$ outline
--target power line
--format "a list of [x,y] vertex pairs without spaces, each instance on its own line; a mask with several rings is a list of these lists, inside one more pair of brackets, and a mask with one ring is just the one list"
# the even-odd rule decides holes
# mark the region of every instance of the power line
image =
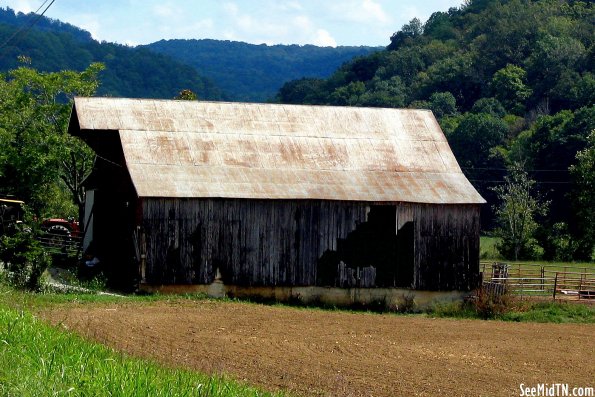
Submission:
[[24,25],[19,29],[5,41],[0,45],[0,50],[7,46],[13,38],[22,33],[22,36],[16,41],[15,45],[19,43],[27,34],[33,27],[44,15],[47,11],[53,4],[56,0],[51,0],[50,4],[45,8],[41,14],[37,14],[42,7],[50,0],[45,0],[41,5],[35,12],[34,15],[36,14],[38,15],[32,21],[29,25]]
[[[500,171],[509,171],[509,170],[505,168],[501,168],[479,167],[461,167],[462,169],[469,170],[479,170]],[[524,171],[528,172],[569,172],[569,170],[567,169],[531,169],[527,170]]]
[[[489,183],[495,183],[500,184],[507,183],[506,181],[502,180],[490,180],[474,179],[470,179],[468,180],[472,182]],[[533,181],[537,184],[574,184],[574,182],[566,181]]]

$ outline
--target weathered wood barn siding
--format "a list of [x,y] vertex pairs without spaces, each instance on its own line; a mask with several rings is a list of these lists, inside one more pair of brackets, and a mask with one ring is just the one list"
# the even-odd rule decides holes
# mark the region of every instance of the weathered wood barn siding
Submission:
[[[341,281],[335,277],[333,283],[326,282],[317,274],[321,259],[327,251],[338,252],[326,271],[337,276],[339,261],[352,266],[350,253],[341,250],[339,245],[369,219],[370,203],[310,200],[304,201],[270,200],[174,199],[145,199],[143,203],[143,229],[145,234],[147,259],[145,272],[146,282],[153,284],[208,284],[214,281],[218,269],[224,284],[269,286],[306,285],[341,286]],[[395,274],[400,252],[396,244],[385,249],[394,249],[394,269],[382,269],[383,264],[379,264],[370,259],[368,263],[381,278],[365,286],[370,287],[404,286],[430,290],[468,290],[476,286],[479,267],[478,259],[479,247],[479,206],[448,206],[409,204],[405,205],[388,205],[414,223],[414,246],[407,249],[414,251],[414,261],[405,265],[412,267],[413,279],[402,279],[408,275]],[[353,240],[351,249],[364,251],[369,241]],[[394,237],[399,231],[393,229]],[[392,281],[387,275],[396,277]]]
[[225,283],[244,285],[316,285],[316,262],[326,249],[337,250],[337,239],[346,238],[349,233],[355,229],[357,222],[365,222],[367,206],[363,203],[345,203],[326,201],[287,201],[199,199],[184,200],[148,199],[143,202],[143,227],[146,235],[147,257],[146,280],[150,283],[213,283],[217,266]]
[[479,280],[479,253],[480,207],[476,205],[414,205],[414,210],[415,250],[414,285],[416,289],[429,290],[469,290],[476,287]]

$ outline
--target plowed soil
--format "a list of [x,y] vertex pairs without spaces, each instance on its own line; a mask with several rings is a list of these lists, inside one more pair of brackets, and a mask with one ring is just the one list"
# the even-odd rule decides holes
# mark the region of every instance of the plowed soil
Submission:
[[419,316],[403,316],[311,310],[233,302],[181,301],[132,304],[87,304],[56,308],[43,312],[42,316],[97,341],[134,355],[155,359],[170,365],[188,368],[211,374],[224,374],[268,390],[286,390],[298,395],[364,396],[520,396],[519,384],[532,387],[540,383],[564,383],[570,386],[595,386],[595,325],[508,323],[495,321],[432,319]]

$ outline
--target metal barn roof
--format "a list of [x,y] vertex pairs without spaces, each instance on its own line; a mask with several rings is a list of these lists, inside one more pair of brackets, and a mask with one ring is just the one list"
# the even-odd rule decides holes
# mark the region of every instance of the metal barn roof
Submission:
[[90,132],[118,131],[128,171],[139,197],[197,198],[202,197],[277,199],[313,199],[457,204],[485,202],[462,173],[440,127],[430,111],[416,110],[187,101],[104,98],[76,98],[71,118],[70,133],[84,137]]

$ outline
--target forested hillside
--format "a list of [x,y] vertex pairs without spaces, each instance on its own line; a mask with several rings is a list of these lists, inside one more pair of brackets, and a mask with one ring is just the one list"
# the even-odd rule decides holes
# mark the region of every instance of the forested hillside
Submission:
[[220,89],[211,81],[201,76],[191,67],[164,55],[154,53],[144,48],[135,48],[93,40],[88,32],[68,24],[42,17],[35,24],[32,29],[27,28],[36,17],[34,14],[15,14],[13,10],[0,8],[0,73],[22,65],[23,61],[37,70],[51,72],[62,70],[71,70],[82,71],[94,62],[101,62],[106,66],[100,75],[101,83],[97,91],[97,95],[156,98],[174,98],[182,89],[190,89],[204,99],[222,99],[223,95]]
[[233,100],[244,101],[265,101],[274,97],[279,88],[287,81],[304,77],[326,78],[339,66],[357,56],[365,55],[378,50],[378,48],[366,47],[319,47],[311,45],[256,45],[239,42],[203,39],[205,40],[161,40],[146,47],[154,51],[165,54],[194,67],[201,74],[216,82]]
[[327,79],[300,79],[285,84],[278,93],[277,100],[284,103],[320,104],[356,106],[429,108],[436,114],[464,172],[488,201],[482,214],[484,229],[498,228],[504,237],[522,233],[520,246],[515,247],[518,257],[538,257],[565,259],[588,259],[593,255],[594,225],[593,145],[595,137],[587,138],[595,128],[595,83],[594,66],[595,14],[593,2],[540,0],[470,0],[460,7],[433,14],[424,25],[415,18],[393,35],[386,50],[356,59],[340,68]]

